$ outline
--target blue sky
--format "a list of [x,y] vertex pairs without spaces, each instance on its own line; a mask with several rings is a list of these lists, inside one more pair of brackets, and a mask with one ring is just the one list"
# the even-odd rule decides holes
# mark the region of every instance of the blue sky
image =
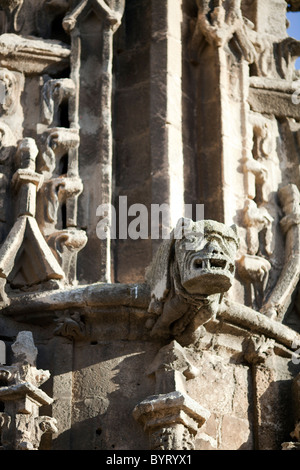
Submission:
[[[290,23],[290,26],[287,31],[290,36],[300,40],[300,12],[289,12],[288,14],[287,12],[287,17]],[[296,62],[296,68],[300,70],[300,57]]]

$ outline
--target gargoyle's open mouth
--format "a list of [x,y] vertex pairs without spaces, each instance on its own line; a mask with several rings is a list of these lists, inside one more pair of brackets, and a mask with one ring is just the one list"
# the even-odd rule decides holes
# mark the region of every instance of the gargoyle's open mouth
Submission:
[[203,255],[191,256],[190,260],[181,276],[182,284],[187,291],[194,294],[199,294],[210,295],[210,294],[226,292],[231,287],[235,269],[234,265],[230,259],[225,256]]
[[215,270],[213,269],[220,270],[228,270],[232,275],[234,271],[234,267],[232,263],[225,259],[213,258],[208,258],[202,259],[198,258],[194,260],[193,264],[193,268],[197,270]]

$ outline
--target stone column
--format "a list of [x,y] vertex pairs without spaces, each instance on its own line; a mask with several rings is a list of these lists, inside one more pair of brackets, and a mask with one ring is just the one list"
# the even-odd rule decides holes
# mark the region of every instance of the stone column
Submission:
[[289,434],[293,440],[286,442],[282,443],[282,450],[300,450],[300,373],[294,377],[292,385],[292,391],[293,407],[295,427],[293,431]]
[[274,351],[275,341],[261,336],[252,336],[248,345],[248,350],[245,355],[246,361],[251,364],[252,372],[253,405],[254,415],[254,429],[255,449],[258,450],[262,449],[267,450],[278,450],[280,443],[280,433],[282,433],[284,428],[284,419],[280,395],[280,384],[277,379],[275,357]]
[[248,27],[244,21],[241,10],[241,2],[234,0],[226,3],[222,2],[212,10],[209,3],[205,0],[199,0],[197,20],[191,42],[191,49],[194,62],[197,66],[198,87],[197,92],[197,112],[199,175],[202,185],[201,198],[205,205],[205,216],[230,225],[235,219],[237,210],[241,210],[244,202],[241,194],[244,190],[245,182],[242,172],[237,171],[241,161],[251,149],[249,145],[249,127],[247,123],[247,113],[249,108],[247,101],[249,73],[248,64],[252,59],[254,48],[248,37]]
[[[75,85],[75,97],[73,103],[73,112],[75,117],[74,126],[80,126],[80,146],[78,152],[78,165],[84,188],[79,209],[78,223],[82,227],[87,227],[88,241],[85,248],[82,252],[83,262],[83,267],[79,276],[90,282],[110,282],[111,276],[111,249],[110,228],[112,220],[111,208],[112,200],[112,84],[113,35],[120,24],[125,5],[125,0],[82,0],[76,8],[65,16],[63,23],[64,28],[71,36],[71,77]],[[97,206],[104,204],[107,209],[107,239],[99,241],[96,234],[97,214]],[[76,171],[76,158],[74,154],[73,171]]]

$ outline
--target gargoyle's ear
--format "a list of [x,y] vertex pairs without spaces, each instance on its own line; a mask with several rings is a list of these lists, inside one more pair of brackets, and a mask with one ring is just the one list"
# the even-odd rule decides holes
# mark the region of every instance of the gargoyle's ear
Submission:
[[240,241],[239,239],[237,226],[238,225],[234,224],[230,226],[232,227],[231,228],[234,233],[236,237],[237,246],[238,246]]
[[160,246],[157,251],[150,265],[146,270],[146,276],[145,276],[147,284],[151,287],[151,296],[159,301],[163,301],[167,295],[170,289],[170,275],[169,271],[172,251],[175,239],[174,238],[174,229],[171,233],[169,239],[165,239]]

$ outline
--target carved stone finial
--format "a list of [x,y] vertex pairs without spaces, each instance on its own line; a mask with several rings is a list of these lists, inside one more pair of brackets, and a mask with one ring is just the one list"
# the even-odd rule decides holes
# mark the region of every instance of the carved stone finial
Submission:
[[15,362],[22,362],[27,363],[33,366],[37,365],[36,364],[37,353],[37,349],[34,344],[33,340],[32,333],[28,331],[21,331],[17,336],[16,340],[12,346],[12,350],[14,354]]
[[191,362],[187,355],[186,350],[175,341],[173,341],[165,347],[161,348],[154,360],[149,367],[147,371],[147,375],[155,374],[156,380],[156,389],[157,393],[167,393],[173,391],[174,389],[178,391],[185,392],[185,381],[194,378],[199,374],[199,370]]
[[77,22],[81,15],[86,16],[88,12],[92,9],[97,13],[105,17],[112,26],[115,31],[119,25],[120,25],[125,6],[125,0],[110,0],[106,1],[102,0],[82,0],[75,8],[72,12],[67,14],[63,21],[63,26],[66,31],[70,33],[75,27]]
[[187,395],[185,385],[186,381],[196,377],[200,371],[190,362],[186,350],[179,345],[176,341],[173,341],[165,347],[161,348],[147,372],[148,375],[155,374],[157,395],[149,397],[137,405],[133,411],[133,415],[136,420],[143,424],[145,432],[149,433],[150,441],[150,446],[152,450],[182,450],[195,448],[195,437],[198,431],[210,416],[210,412]]
[[5,412],[0,414],[0,430],[1,434],[2,450],[38,450],[42,435],[47,432],[56,433],[57,431],[55,418],[45,416],[39,416],[39,407],[43,405],[50,405],[53,400],[44,392],[38,388],[50,377],[49,371],[39,370],[35,366],[37,355],[37,349],[34,344],[33,340],[32,333],[28,331],[23,331],[18,334],[16,341],[12,346],[15,362],[10,366],[0,366],[0,371],[7,373],[2,377],[6,377],[6,385],[0,387],[0,400],[5,404]]

